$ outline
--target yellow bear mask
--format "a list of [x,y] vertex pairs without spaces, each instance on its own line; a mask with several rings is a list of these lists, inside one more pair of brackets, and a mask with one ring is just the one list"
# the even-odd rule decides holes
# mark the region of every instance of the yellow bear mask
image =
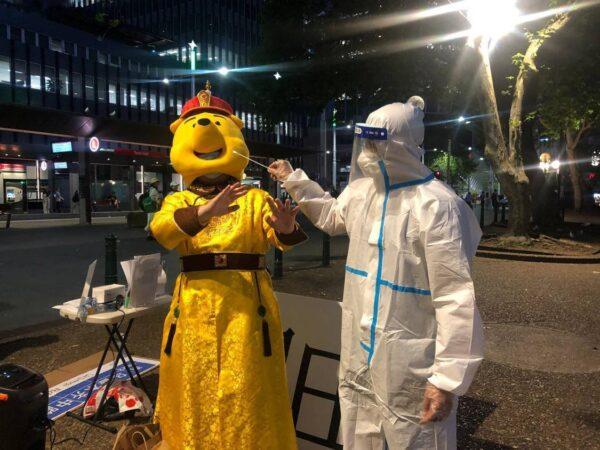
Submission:
[[243,123],[237,116],[218,111],[213,112],[209,110],[178,119],[171,124],[170,128],[174,135],[170,156],[171,163],[176,171],[182,175],[185,184],[189,186],[197,177],[215,174],[226,174],[239,180],[243,179],[244,171],[248,163],[249,151],[242,133]]

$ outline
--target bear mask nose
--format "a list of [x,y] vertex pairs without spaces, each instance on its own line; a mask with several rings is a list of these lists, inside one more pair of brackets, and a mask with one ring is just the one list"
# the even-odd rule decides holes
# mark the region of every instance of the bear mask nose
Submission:
[[198,124],[204,126],[208,126],[211,122],[208,118],[202,118],[197,121]]

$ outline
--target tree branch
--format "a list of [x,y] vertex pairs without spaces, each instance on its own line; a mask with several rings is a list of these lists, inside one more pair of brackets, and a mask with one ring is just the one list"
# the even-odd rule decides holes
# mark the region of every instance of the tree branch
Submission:
[[522,62],[516,79],[514,93],[510,111],[508,153],[512,162],[522,162],[521,140],[522,132],[522,117],[523,101],[525,90],[525,82],[530,71],[537,71],[535,63],[539,50],[547,38],[558,31],[566,25],[570,19],[568,12],[560,15],[536,36],[531,41],[527,49]]

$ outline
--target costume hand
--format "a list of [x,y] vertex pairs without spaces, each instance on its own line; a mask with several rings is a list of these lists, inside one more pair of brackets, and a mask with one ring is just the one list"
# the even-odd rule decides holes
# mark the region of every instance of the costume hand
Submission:
[[440,389],[430,383],[427,383],[424,394],[423,410],[421,418],[420,424],[424,424],[442,421],[446,419],[452,411],[453,395],[449,392]]
[[279,199],[273,200],[270,196],[266,199],[271,209],[273,214],[266,218],[267,223],[277,232],[283,234],[291,234],[296,229],[296,217],[299,211],[299,206],[294,207],[293,208],[289,199],[283,204]]
[[278,160],[269,165],[268,171],[273,179],[277,181],[285,181],[288,177],[294,170],[290,163],[286,160]]
[[236,200],[246,194],[248,189],[244,186],[237,182],[225,188],[205,205],[198,207],[198,219],[201,224],[205,224],[213,217],[221,216],[230,213],[239,209],[239,205],[230,205]]

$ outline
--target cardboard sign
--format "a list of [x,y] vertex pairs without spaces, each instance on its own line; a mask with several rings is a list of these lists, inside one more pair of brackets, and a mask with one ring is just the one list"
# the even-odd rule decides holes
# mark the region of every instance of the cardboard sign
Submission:
[[279,301],[285,342],[287,373],[294,422],[300,450],[308,450],[330,448],[341,449],[338,438],[339,431],[340,413],[337,389],[337,373],[339,364],[341,321],[341,308],[339,303],[335,301],[282,293],[276,293]]
[[[54,420],[83,405],[87,395],[93,378],[97,369],[94,368],[75,377],[69,379],[49,389],[48,419]],[[143,374],[153,369],[159,365],[159,361],[151,359],[132,356],[140,373]],[[103,365],[95,387],[96,389],[108,382],[109,375],[113,365],[112,361]],[[121,360],[117,368],[115,380],[128,380],[129,376],[127,371]],[[129,369],[133,371],[131,365],[128,360]]]

